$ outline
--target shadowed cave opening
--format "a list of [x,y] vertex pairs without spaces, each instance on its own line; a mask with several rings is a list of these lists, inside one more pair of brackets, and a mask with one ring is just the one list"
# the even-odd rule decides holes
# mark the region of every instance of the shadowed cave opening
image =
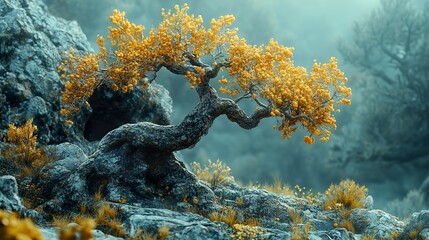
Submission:
[[165,112],[157,98],[152,95],[154,95],[153,90],[136,88],[131,92],[123,93],[119,91],[115,92],[103,86],[95,90],[93,94],[88,101],[91,105],[92,111],[85,124],[84,131],[84,137],[90,141],[99,141],[109,132],[127,123],[134,123],[143,121],[147,121],[163,125],[169,124],[169,118]]

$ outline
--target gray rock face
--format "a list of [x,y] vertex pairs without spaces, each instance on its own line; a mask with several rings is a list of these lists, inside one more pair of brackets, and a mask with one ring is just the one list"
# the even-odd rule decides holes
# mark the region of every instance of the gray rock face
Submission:
[[138,229],[147,233],[157,233],[159,228],[168,227],[170,232],[168,239],[213,239],[230,239],[231,229],[226,224],[213,222],[196,214],[175,212],[167,209],[157,209],[141,208],[129,212],[130,215],[124,223],[124,227],[129,230],[129,235],[134,236]]
[[108,201],[115,202],[119,202],[121,198],[126,197],[128,204],[147,207],[166,208],[174,207],[178,203],[182,203],[184,196],[198,196],[202,210],[209,211],[215,202],[215,195],[206,185],[197,180],[195,176],[187,170],[181,162],[177,161],[173,153],[166,153],[144,149],[139,149],[129,148],[124,146],[111,152],[97,153],[77,167],[71,175],[66,180],[61,182],[61,187],[54,198],[54,202],[67,206],[79,205],[83,202],[91,202],[95,193],[100,191],[103,197]]
[[23,207],[22,203],[18,195],[18,189],[16,180],[13,176],[9,176],[5,175],[7,176],[1,176],[0,179],[0,209],[3,209],[11,211],[18,211],[22,209]]
[[93,51],[84,34],[74,20],[70,22],[50,15],[47,8],[41,0],[0,0],[0,117],[0,132],[6,132],[9,123],[21,124],[30,118],[34,118],[34,124],[38,126],[38,142],[44,144],[56,144],[64,142],[75,142],[88,151],[84,136],[89,140],[98,140],[109,131],[125,123],[133,123],[141,121],[148,121],[160,124],[169,124],[172,108],[172,102],[167,90],[161,86],[155,84],[144,90],[137,88],[131,93],[127,94],[113,93],[105,89],[98,90],[90,100],[93,109],[84,109],[73,118],[74,125],[65,124],[59,113],[61,106],[61,92],[65,83],[60,78],[57,69],[62,60],[62,54],[72,48],[79,52],[89,52]]
[[423,237],[423,236],[427,236],[429,231],[429,210],[422,210],[424,211],[417,212],[413,214],[412,215],[408,221],[404,229],[402,237],[406,238],[406,237],[410,236],[411,233],[418,233],[416,234],[422,237],[417,239],[428,239]]
[[[55,227],[46,227],[40,229],[41,233],[42,233],[43,239],[51,240],[55,240],[58,239],[58,229]],[[98,230],[94,230],[92,231],[94,239],[99,240],[123,240],[123,238],[118,238],[104,233]]]
[[402,231],[405,225],[404,222],[400,221],[398,218],[380,210],[356,209],[351,213],[351,221],[354,225],[357,233],[365,233],[372,234],[378,239],[390,239],[385,236],[390,236],[394,232],[398,233]]
[[0,210],[10,211],[19,213],[19,217],[28,217],[33,219],[37,223],[41,223],[44,221],[42,218],[35,210],[27,209],[23,206],[21,199],[18,195],[18,188],[17,183],[15,177],[7,175],[3,175],[5,176],[0,176]]
[[45,199],[51,199],[55,193],[59,191],[62,187],[60,183],[64,182],[79,166],[88,160],[87,155],[83,151],[83,150],[76,145],[71,143],[61,143],[63,144],[48,146],[47,148],[50,153],[57,158],[54,162],[50,163],[43,168],[41,172],[41,176],[33,182],[38,185],[40,189],[45,190],[43,195]]
[[[71,48],[82,51],[93,51],[77,23],[55,18],[49,14],[45,5],[40,1],[12,0],[0,0],[0,7],[0,115],[3,116],[0,121],[0,130],[5,131],[9,123],[21,124],[30,118],[34,118],[34,123],[39,127],[38,140],[42,143],[57,143],[82,139],[82,123],[78,123],[72,129],[64,124],[59,115],[61,90],[64,83],[60,80],[57,70],[63,52]],[[79,118],[85,118],[82,113]]]

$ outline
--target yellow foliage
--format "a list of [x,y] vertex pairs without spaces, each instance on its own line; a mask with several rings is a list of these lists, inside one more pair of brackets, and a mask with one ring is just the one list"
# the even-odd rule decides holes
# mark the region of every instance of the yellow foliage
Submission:
[[6,211],[0,210],[0,235],[2,240],[43,240],[42,235],[39,229],[28,219],[19,219],[15,214],[7,213]]
[[263,228],[259,228],[256,226],[249,225],[243,224],[235,224],[231,227],[233,228],[232,234],[229,236],[233,239],[259,239],[259,237],[260,235],[266,233],[261,229]]
[[127,239],[132,240],[162,240],[167,238],[169,233],[170,227],[168,226],[163,226],[158,229],[158,233],[157,234],[145,232],[144,233],[141,229],[137,229],[136,234],[133,236],[127,238]]
[[65,228],[68,224],[72,222],[72,217],[67,215],[65,216],[61,216],[61,215],[59,216],[53,216],[53,220],[52,221],[53,225],[59,228]]
[[309,239],[308,234],[311,228],[311,225],[308,221],[306,224],[292,225],[291,228],[291,240],[302,240]]
[[242,207],[244,205],[244,201],[243,198],[239,197],[238,196],[235,200],[235,202],[238,207]]
[[307,200],[311,204],[315,205],[319,205],[320,204],[320,200],[318,199],[320,195],[320,193],[314,194],[311,189],[308,190],[304,187],[301,188],[299,185],[295,185],[295,191],[294,193],[296,197],[302,198]]
[[357,232],[355,230],[355,228],[352,222],[348,219],[344,219],[339,225],[340,228],[344,228],[348,230],[348,231],[353,233]]
[[[216,20],[212,20],[211,28],[206,30],[202,24],[203,20],[201,16],[195,17],[186,13],[189,8],[186,4],[181,8],[175,5],[175,13],[162,11],[163,20],[158,27],[150,30],[147,36],[143,35],[144,27],[129,22],[125,17],[125,13],[117,10],[113,11],[110,20],[114,26],[110,27],[107,39],[113,51],[108,51],[105,45],[105,39],[99,35],[96,42],[101,52],[94,54],[86,54],[81,57],[72,50],[58,70],[67,81],[62,101],[65,107],[61,112],[66,115],[76,114],[82,106],[87,105],[86,101],[92,94],[94,89],[102,84],[106,84],[116,91],[120,89],[124,93],[132,90],[142,78],[146,77],[147,72],[157,71],[162,66],[178,64],[183,65],[187,60],[184,53],[190,53],[197,57],[207,55],[226,42],[237,30],[225,30],[234,20],[234,16],[223,16]],[[198,82],[198,78],[204,72],[201,68],[187,75],[193,87]]]
[[368,189],[364,186],[360,186],[352,180],[349,179],[341,181],[339,185],[332,184],[326,192],[325,201],[324,199],[323,208],[325,210],[335,210],[346,211],[357,208],[362,208],[365,206],[364,201],[367,196]]
[[275,178],[273,183],[272,185],[268,184],[265,184],[260,187],[270,192],[278,194],[291,195],[295,194],[294,193],[294,192],[287,184],[283,184],[280,178]]
[[362,240],[375,240],[375,236],[374,235],[366,234],[362,236]]
[[[331,58],[329,63],[324,64],[314,63],[313,70],[309,75],[304,67],[295,67],[291,58],[293,49],[279,45],[276,41],[270,40],[267,46],[252,46],[246,43],[245,39],[240,39],[235,35],[227,51],[231,64],[229,75],[233,77],[230,84],[222,89],[223,93],[232,95],[243,92],[255,93],[270,103],[272,116],[281,119],[280,123],[276,127],[282,134],[283,138],[289,137],[296,129],[297,122],[301,124],[311,134],[304,139],[307,144],[312,144],[314,140],[311,135],[319,137],[321,141],[327,141],[331,134],[330,129],[336,129],[335,119],[331,113],[335,112],[334,105],[350,104],[351,89],[344,86],[347,80],[337,66],[336,58]],[[335,102],[335,98],[340,99]]]
[[209,215],[209,219],[212,221],[224,222],[225,223],[231,227],[235,224],[236,224],[237,219],[236,215],[236,211],[235,209],[230,207],[231,208],[223,208],[221,212],[214,211]]
[[102,200],[102,196],[101,189],[99,189],[94,195],[95,201],[97,201],[98,202]]
[[192,163],[192,167],[193,171],[197,176],[199,179],[205,181],[210,184],[213,189],[214,189],[218,186],[224,185],[229,183],[234,182],[234,177],[230,174],[231,169],[225,164],[218,160],[215,162],[210,161],[212,160],[208,160],[208,166],[204,166],[204,168],[201,167],[200,163],[194,162]]
[[297,225],[303,223],[303,216],[298,212],[291,208],[289,210],[289,215],[292,225]]
[[37,173],[49,162],[49,158],[42,149],[37,147],[37,136],[35,133],[37,130],[37,126],[33,125],[33,119],[29,119],[24,125],[18,127],[13,124],[9,124],[7,136],[4,141],[7,145],[5,149],[1,152],[3,157],[8,161],[11,161],[14,166],[18,171],[18,177],[32,176]]
[[[110,19],[113,25],[109,29],[109,34],[106,39],[99,35],[96,42],[100,50],[97,54],[86,54],[82,56],[71,50],[62,64],[58,69],[63,79],[67,80],[62,97],[64,107],[60,113],[69,116],[76,113],[84,106],[89,106],[87,99],[93,94],[93,90],[104,83],[115,91],[129,92],[143,79],[143,86],[147,85],[147,78],[149,74],[155,75],[163,67],[176,69],[188,63],[193,59],[210,58],[211,65],[209,69],[218,68],[228,74],[231,78],[218,80],[220,93],[229,95],[233,98],[243,95],[254,100],[260,105],[259,99],[264,99],[271,110],[271,115],[280,121],[275,127],[281,132],[282,138],[288,138],[297,128],[297,124],[301,124],[310,134],[304,138],[306,143],[313,144],[315,135],[322,141],[329,140],[332,129],[336,129],[336,121],[333,115],[336,110],[335,105],[350,104],[351,89],[345,86],[347,79],[342,71],[337,68],[337,59],[331,58],[328,63],[322,64],[315,62],[309,74],[305,68],[295,65],[291,59],[293,48],[285,47],[272,39],[266,45],[256,46],[247,44],[246,39],[238,37],[236,28],[229,28],[236,19],[230,15],[211,20],[209,29],[205,27],[201,16],[188,15],[189,6],[185,4],[181,7],[175,6],[173,11],[162,11],[163,21],[156,27],[151,29],[145,35],[143,26],[130,23],[125,17],[125,13],[114,9]],[[194,65],[191,71],[183,73],[193,88],[207,78],[205,67]]]
[[108,205],[106,202],[106,204],[102,204],[97,210],[96,208],[96,216],[95,218],[97,225],[104,227],[110,231],[110,233],[114,235],[114,236],[121,237],[125,236],[124,228],[123,230],[121,227],[121,223],[117,216],[118,214],[118,209],[111,207],[109,203]]
[[243,220],[243,225],[245,225],[251,227],[256,227],[261,226],[261,222],[257,219],[253,218],[248,218]]
[[163,226],[164,227],[160,227],[158,230],[158,235],[160,240],[161,238],[161,240],[166,239],[169,233],[170,227],[168,226]]
[[96,222],[92,219],[85,219],[79,224],[70,224],[66,227],[60,230],[59,235],[59,240],[75,240],[77,235],[79,240],[92,240],[93,236],[92,229],[93,231],[96,226]]
[[410,239],[411,239],[413,240],[418,238],[419,232],[420,231],[415,230],[411,230],[413,231],[410,231],[408,235]]
[[[419,225],[416,229],[413,229],[408,232],[408,234],[409,238],[413,240],[415,239],[419,239],[419,235],[420,233],[424,228],[424,226],[423,225]],[[396,235],[398,235],[397,233]]]

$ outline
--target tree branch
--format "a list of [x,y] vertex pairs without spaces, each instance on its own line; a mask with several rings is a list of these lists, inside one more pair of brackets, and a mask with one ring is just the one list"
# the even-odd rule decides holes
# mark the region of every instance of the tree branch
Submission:
[[191,65],[186,65],[182,66],[177,64],[164,64],[163,66],[172,73],[179,75],[186,75],[187,72],[195,72],[195,67]]
[[204,68],[210,67],[210,66],[204,63],[198,58],[194,55],[188,52],[184,53],[184,54],[189,61],[190,64],[194,66],[198,66]]
[[270,116],[270,108],[263,108],[255,111],[250,117],[231,99],[227,99],[219,98],[212,87],[208,84],[200,87],[203,95],[199,104],[185,118],[179,125],[158,125],[153,123],[145,122],[130,124],[126,124],[108,133],[99,143],[99,154],[118,148],[124,145],[128,145],[140,148],[148,148],[166,151],[176,151],[188,148],[194,145],[207,133],[213,122],[219,116],[225,114],[232,121],[236,123],[242,128],[249,129],[256,127],[262,119]]

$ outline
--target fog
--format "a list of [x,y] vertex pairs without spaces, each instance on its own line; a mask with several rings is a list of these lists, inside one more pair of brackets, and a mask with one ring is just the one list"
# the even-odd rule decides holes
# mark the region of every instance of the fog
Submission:
[[[127,12],[126,17],[132,22],[143,25],[148,29],[157,25],[162,19],[161,8],[172,9],[175,3],[181,5],[186,2],[190,7],[190,13],[203,16],[205,23],[222,15],[233,14],[236,19],[234,26],[239,28],[239,35],[246,38],[250,44],[264,44],[273,38],[283,45],[294,47],[294,64],[310,68],[314,61],[327,62],[331,56],[338,58],[339,66],[346,74],[353,93],[351,106],[342,108],[342,112],[336,115],[338,129],[332,133],[331,139],[328,143],[317,142],[312,145],[306,145],[303,141],[304,131],[299,131],[289,140],[282,140],[279,133],[272,129],[273,120],[265,119],[256,129],[244,130],[224,117],[217,119],[207,135],[194,147],[180,153],[181,158],[186,164],[195,161],[204,163],[209,159],[220,159],[232,168],[233,175],[239,182],[270,182],[275,178],[280,178],[291,186],[299,185],[323,192],[330,184],[348,178],[367,186],[377,208],[385,208],[387,203],[405,197],[410,190],[419,188],[428,173],[428,154],[399,161],[392,161],[382,150],[372,151],[380,154],[365,154],[370,159],[358,160],[364,157],[356,157],[356,161],[349,154],[357,143],[364,145],[356,150],[367,153],[367,149],[377,149],[378,140],[369,140],[367,135],[362,134],[362,128],[372,126],[375,120],[364,118],[372,114],[366,107],[369,99],[377,90],[384,89],[384,85],[370,86],[369,81],[376,82],[368,73],[364,73],[361,67],[347,60],[339,49],[340,42],[344,45],[353,45],[354,27],[356,23],[365,25],[373,11],[380,7],[380,2],[375,0],[305,0],[301,1],[289,0],[272,0],[268,1],[252,0],[192,1],[106,0],[88,1],[46,0],[53,14],[67,18],[77,20],[96,51],[95,39],[97,34],[107,35],[108,18],[114,8]],[[187,81],[164,71],[159,75],[157,82],[164,85],[170,92],[174,102],[173,124],[178,124],[197,103],[197,94],[190,89]],[[417,121],[423,128],[405,124],[406,131],[396,133],[395,138],[401,139],[403,134],[413,135],[413,131],[426,131],[428,118],[423,117]],[[383,135],[396,126],[395,120],[396,116],[378,114],[378,118],[391,122],[387,130],[381,131],[382,139],[389,139],[392,135]],[[427,0],[415,1],[408,1],[413,8],[420,9],[426,4]],[[338,161],[339,156],[348,159],[345,164]],[[401,148],[401,143],[395,140],[396,148]],[[376,102],[383,102],[383,96],[380,95]],[[390,152],[388,143],[383,149]],[[427,134],[421,138],[429,142]],[[429,83],[427,76],[421,82]],[[429,25],[425,17],[422,24]],[[429,42],[427,33],[424,41]],[[343,146],[336,150],[336,144]],[[424,144],[419,148],[428,148]],[[410,104],[403,100],[403,105]]]

